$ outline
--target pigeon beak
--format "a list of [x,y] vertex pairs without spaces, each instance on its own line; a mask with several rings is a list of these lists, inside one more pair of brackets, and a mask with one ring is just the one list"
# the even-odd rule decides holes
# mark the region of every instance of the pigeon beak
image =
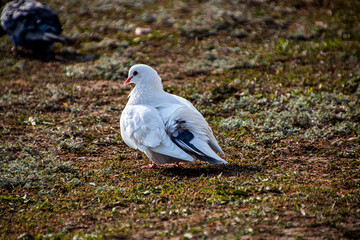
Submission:
[[127,78],[127,79],[124,83],[124,85],[126,85],[130,83],[130,80],[134,77],[131,77]]

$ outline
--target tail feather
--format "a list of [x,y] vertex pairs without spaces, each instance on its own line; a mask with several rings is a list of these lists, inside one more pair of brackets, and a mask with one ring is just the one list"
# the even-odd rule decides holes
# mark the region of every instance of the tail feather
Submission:
[[185,160],[178,158],[173,157],[166,155],[155,152],[148,149],[144,151],[145,153],[154,163],[159,164],[169,164],[183,162],[189,162],[189,160]]
[[44,38],[48,40],[49,41],[55,41],[65,43],[65,39],[60,36],[53,33],[47,32],[45,33],[44,34]]
[[181,132],[176,136],[171,136],[171,140],[177,145],[181,148],[188,152],[189,152],[194,155],[199,159],[203,161],[206,161],[213,164],[226,164],[227,162],[218,156],[209,146],[206,142],[196,141],[190,142],[194,140],[194,136],[189,130],[185,130]]
[[165,155],[175,158],[182,159],[182,160],[191,162],[194,160],[192,156],[191,156],[182,149],[177,147],[177,145],[172,142],[166,134],[165,131],[163,134],[167,136],[165,137],[163,137],[162,140],[162,144],[156,147],[151,147],[147,149],[152,150],[150,151],[154,152]]
[[53,33],[49,33],[49,32],[44,33],[37,31],[39,32],[28,32],[26,35],[26,40],[30,42],[47,42],[51,43],[56,42],[60,42],[64,43],[65,41],[65,39]]

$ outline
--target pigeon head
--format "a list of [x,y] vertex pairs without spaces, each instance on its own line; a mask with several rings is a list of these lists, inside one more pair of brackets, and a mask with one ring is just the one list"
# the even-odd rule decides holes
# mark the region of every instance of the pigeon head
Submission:
[[127,80],[123,83],[126,85],[132,83],[136,84],[138,86],[143,86],[152,88],[155,87],[160,87],[162,90],[162,86],[161,79],[158,74],[154,69],[149,66],[142,64],[139,64],[135,65],[130,68]]

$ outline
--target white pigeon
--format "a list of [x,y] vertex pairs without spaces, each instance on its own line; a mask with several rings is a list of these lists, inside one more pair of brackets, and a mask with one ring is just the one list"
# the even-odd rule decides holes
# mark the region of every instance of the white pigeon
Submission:
[[185,162],[190,162],[194,161],[193,155],[201,160],[214,164],[226,164],[227,162],[217,155],[213,150],[224,154],[217,142],[210,127],[199,111],[187,100],[178,96],[167,93],[163,90],[162,82],[160,77],[154,69],[146,65],[138,64],[130,68],[128,77],[124,84],[134,83],[136,85],[129,95],[128,102],[121,115],[120,121],[121,135],[125,143],[134,149],[138,149],[146,154],[154,163],[149,166],[154,167],[158,164],[163,164]]

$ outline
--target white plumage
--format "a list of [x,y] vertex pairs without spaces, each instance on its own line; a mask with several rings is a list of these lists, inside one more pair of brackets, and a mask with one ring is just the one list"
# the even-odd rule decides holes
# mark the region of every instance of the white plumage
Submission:
[[121,135],[126,144],[135,149],[142,151],[156,164],[178,163],[183,161],[191,162],[195,159],[191,156],[194,156],[201,160],[209,162],[213,164],[225,164],[227,162],[217,155],[213,150],[224,154],[217,142],[210,127],[204,118],[190,102],[180,97],[165,92],[162,86],[161,79],[155,70],[146,65],[140,64],[133,66],[129,71],[129,76],[124,84],[134,83],[136,85],[129,96],[128,102],[121,115],[120,123]]

